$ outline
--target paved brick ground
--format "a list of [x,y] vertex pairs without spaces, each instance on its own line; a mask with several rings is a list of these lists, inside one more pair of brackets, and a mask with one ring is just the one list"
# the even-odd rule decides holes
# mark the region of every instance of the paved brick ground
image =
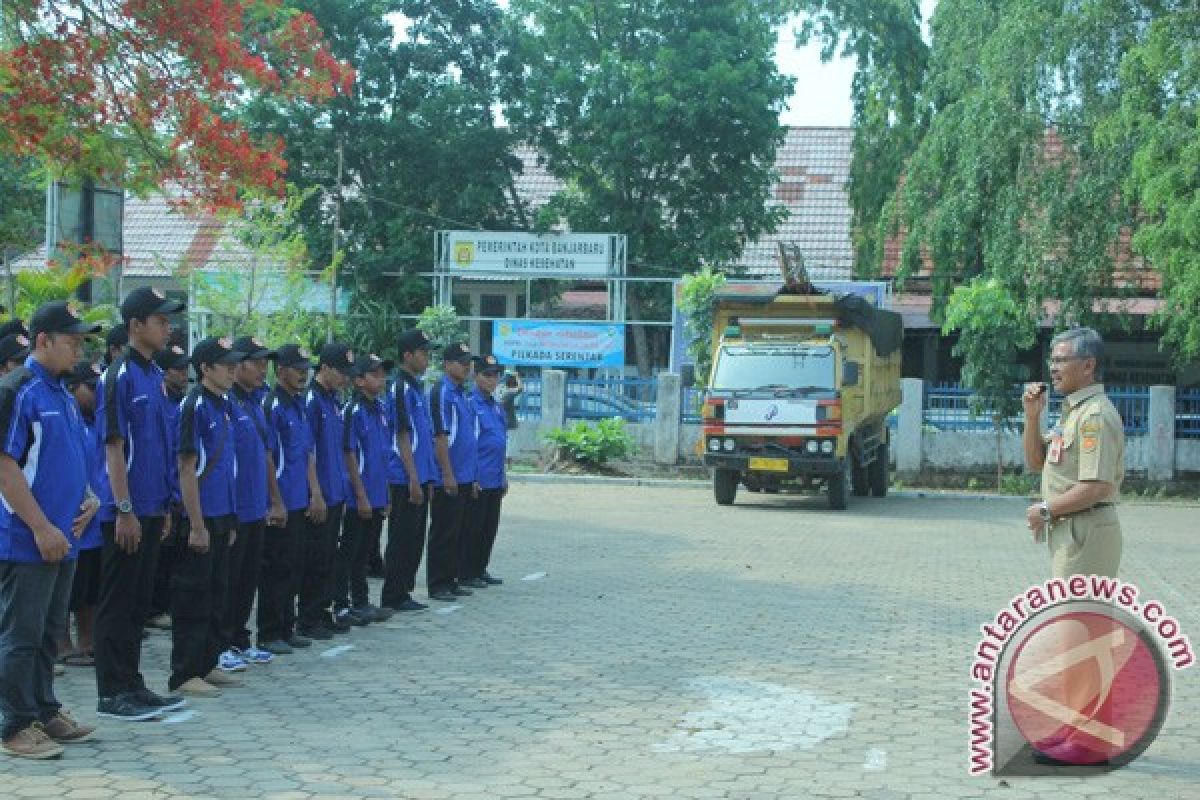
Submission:
[[[846,513],[830,513],[820,498],[744,495],[736,507],[717,508],[705,490],[518,484],[509,499],[494,568],[508,583],[464,600],[458,610],[402,617],[337,639],[352,650],[290,656],[248,674],[249,687],[203,702],[167,723],[102,724],[97,741],[72,747],[62,761],[37,764],[0,759],[0,796],[69,798],[250,797],[557,798],[1090,798],[1195,798],[1200,790],[1200,671],[1177,674],[1173,711],[1157,743],[1129,769],[1088,779],[1055,777],[1000,780],[966,775],[965,714],[968,664],[982,624],[1015,593],[1046,576],[1046,554],[1028,542],[1018,501],[901,497],[859,501]],[[1195,509],[1128,506],[1122,510],[1128,540],[1124,576],[1164,604],[1200,640],[1194,580],[1200,561]],[[93,720],[94,682],[87,671],[73,671],[60,681],[61,695],[80,718]],[[168,640],[156,634],[144,658],[154,687],[163,689]]]

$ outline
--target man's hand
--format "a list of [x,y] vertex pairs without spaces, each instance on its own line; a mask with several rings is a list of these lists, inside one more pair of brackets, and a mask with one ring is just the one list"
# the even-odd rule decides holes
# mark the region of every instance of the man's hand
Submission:
[[58,528],[49,523],[33,531],[36,546],[44,562],[49,563],[58,563],[67,556],[71,548],[70,542]]
[[452,476],[448,476],[446,480],[444,480],[443,487],[444,490],[447,495],[453,497],[457,497],[459,489],[456,479]]
[[422,485],[416,480],[410,480],[408,484],[409,502],[415,505],[422,505],[425,501],[425,494]]
[[1043,539],[1045,524],[1041,516],[1041,503],[1036,503],[1028,507],[1026,514],[1027,521],[1027,525],[1032,533],[1033,538],[1035,542],[1041,542]]
[[194,552],[200,554],[208,553],[210,542],[209,532],[202,525],[198,527],[194,526],[190,529],[188,540],[188,546]]
[[267,525],[271,527],[278,527],[282,528],[286,525],[287,513],[282,501],[278,501],[272,502],[268,510],[267,517]]
[[1048,400],[1048,394],[1046,384],[1042,383],[1027,383],[1022,394],[1022,403],[1027,422],[1038,422],[1046,407]]
[[357,514],[360,519],[367,520],[371,519],[373,515],[373,510],[365,491],[357,496],[356,502],[357,504]]
[[142,531],[139,519],[132,513],[118,513],[115,524],[115,542],[122,551],[131,555],[138,551],[142,537]]
[[322,495],[316,493],[311,500],[306,515],[309,520],[315,524],[321,524],[325,521],[328,511],[325,501]]
[[99,509],[100,505],[98,499],[93,495],[88,495],[81,504],[79,508],[79,513],[72,522],[72,532],[76,539],[80,538],[83,532],[87,527]]

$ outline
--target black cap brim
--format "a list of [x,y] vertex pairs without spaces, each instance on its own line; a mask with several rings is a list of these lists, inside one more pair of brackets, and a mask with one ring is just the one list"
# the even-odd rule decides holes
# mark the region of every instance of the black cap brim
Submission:
[[72,334],[93,335],[100,333],[102,329],[102,325],[98,323],[90,323],[82,320],[60,331],[62,333]]
[[244,354],[245,360],[274,360],[278,355],[277,351],[265,348]]
[[149,315],[161,314],[168,315],[182,312],[186,310],[186,303],[177,300],[167,299],[149,312]]
[[302,360],[298,361],[294,361],[285,363],[277,361],[276,364],[276,368],[280,367],[296,369],[311,370],[312,368],[312,362],[308,360]]

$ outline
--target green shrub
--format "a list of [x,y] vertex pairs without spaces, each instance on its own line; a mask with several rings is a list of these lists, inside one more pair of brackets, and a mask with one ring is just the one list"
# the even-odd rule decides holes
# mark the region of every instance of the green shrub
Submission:
[[560,448],[576,462],[592,466],[599,466],[611,460],[624,458],[634,453],[635,445],[622,419],[604,419],[593,426],[581,421],[570,427],[553,429],[543,434],[546,441]]

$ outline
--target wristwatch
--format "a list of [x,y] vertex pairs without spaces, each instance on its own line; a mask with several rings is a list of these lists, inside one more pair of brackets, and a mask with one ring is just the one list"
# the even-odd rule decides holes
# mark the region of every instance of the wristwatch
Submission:
[[1053,519],[1047,502],[1041,502],[1038,507],[1039,511],[1039,515],[1042,521],[1048,523]]
[[126,514],[132,513],[133,507],[130,500],[127,499],[116,502],[117,513]]

